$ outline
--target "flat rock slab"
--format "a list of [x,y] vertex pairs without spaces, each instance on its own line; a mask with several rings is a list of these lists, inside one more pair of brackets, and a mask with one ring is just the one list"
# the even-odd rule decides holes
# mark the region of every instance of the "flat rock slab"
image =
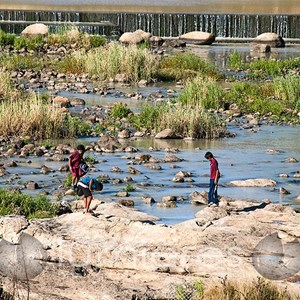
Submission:
[[276,186],[277,183],[274,180],[265,178],[260,178],[256,179],[252,179],[242,180],[231,181],[229,184],[230,186],[243,187],[272,187]]

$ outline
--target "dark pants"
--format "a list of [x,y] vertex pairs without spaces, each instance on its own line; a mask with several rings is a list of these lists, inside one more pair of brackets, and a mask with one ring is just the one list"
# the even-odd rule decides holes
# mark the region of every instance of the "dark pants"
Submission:
[[213,203],[217,204],[218,202],[218,198],[216,186],[214,182],[214,179],[210,179],[210,183],[208,197],[208,203]]

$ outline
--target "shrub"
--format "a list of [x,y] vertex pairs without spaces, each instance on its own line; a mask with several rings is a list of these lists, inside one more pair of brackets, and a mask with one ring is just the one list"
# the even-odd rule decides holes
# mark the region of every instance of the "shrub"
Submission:
[[18,214],[23,215],[28,219],[35,218],[46,218],[55,216],[56,212],[56,208],[54,204],[49,201],[45,196],[40,196],[34,197],[17,192],[8,191],[0,188],[0,215]]
[[127,117],[132,111],[128,108],[126,104],[121,103],[117,103],[113,105],[110,115],[114,118],[117,119],[121,119]]
[[137,189],[131,184],[127,183],[124,188],[124,191],[129,192],[135,191]]
[[42,37],[38,36],[36,37],[29,38],[23,37],[16,37],[14,41],[14,48],[17,50],[24,48],[27,50],[37,50],[44,44],[44,40]]

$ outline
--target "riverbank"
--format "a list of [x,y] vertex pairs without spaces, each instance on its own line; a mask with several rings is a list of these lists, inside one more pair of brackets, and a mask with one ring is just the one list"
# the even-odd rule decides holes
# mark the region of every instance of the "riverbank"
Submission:
[[[24,267],[28,268],[28,274],[33,274],[34,280],[14,285],[9,277],[2,277],[1,281],[6,292],[22,295],[29,289],[30,299],[129,299],[178,299],[178,289],[183,293],[190,291],[196,297],[201,292],[204,297],[210,295],[209,299],[225,299],[231,283],[236,284],[236,296],[244,283],[255,281],[260,272],[267,278],[280,280],[272,283],[281,289],[274,299],[295,299],[300,291],[296,275],[300,267],[297,255],[286,265],[280,267],[272,260],[257,264],[257,255],[269,255],[267,244],[260,249],[258,254],[255,250],[259,242],[276,234],[275,240],[284,245],[284,255],[288,255],[286,246],[293,240],[300,238],[298,222],[300,213],[290,208],[265,202],[242,201],[237,199],[222,198],[219,208],[206,208],[196,215],[195,219],[172,226],[153,225],[152,217],[115,204],[96,204],[95,215],[85,215],[80,212],[68,214],[52,219],[27,221],[24,217],[16,216],[0,218],[0,235],[8,242],[16,241],[22,235],[24,240],[29,238],[40,241],[42,251],[27,244],[23,245],[23,254],[31,253],[25,265],[18,266],[18,277],[22,274]],[[272,289],[267,287],[267,281],[262,280],[256,285],[267,298]],[[41,259],[42,268],[39,272],[33,273],[31,261],[36,258]],[[299,254],[299,243],[293,243],[293,253]],[[2,259],[2,273],[9,272]],[[249,297],[260,292],[249,289]],[[192,290],[194,285],[203,288]],[[289,292],[295,297],[286,298]],[[5,245],[7,251],[13,245]],[[214,285],[214,293],[209,291]],[[15,269],[11,266],[9,274]],[[243,299],[241,295],[236,299]]]

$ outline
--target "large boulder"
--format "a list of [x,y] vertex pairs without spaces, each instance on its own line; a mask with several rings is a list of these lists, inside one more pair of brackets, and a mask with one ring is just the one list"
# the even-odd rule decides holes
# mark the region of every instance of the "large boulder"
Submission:
[[210,45],[215,41],[215,37],[213,34],[206,32],[197,31],[193,31],[182,35],[181,34],[180,39],[184,41],[188,44],[205,45]]
[[139,44],[151,38],[152,34],[139,29],[134,32],[127,32],[123,33],[121,37],[119,39],[120,42],[126,44]]
[[29,37],[41,36],[44,37],[48,35],[48,27],[45,25],[41,23],[35,23],[37,24],[33,24],[26,27],[21,33],[22,36]]
[[171,139],[182,138],[178,136],[177,136],[172,129],[166,129],[162,131],[157,134],[156,133],[155,139]]
[[285,47],[285,43],[282,37],[275,33],[268,32],[266,33],[261,34],[254,39],[254,43],[257,44],[267,44],[271,46],[269,47]]
[[56,96],[52,101],[52,103],[56,106],[63,108],[67,108],[70,107],[70,100],[68,98],[61,96]]

